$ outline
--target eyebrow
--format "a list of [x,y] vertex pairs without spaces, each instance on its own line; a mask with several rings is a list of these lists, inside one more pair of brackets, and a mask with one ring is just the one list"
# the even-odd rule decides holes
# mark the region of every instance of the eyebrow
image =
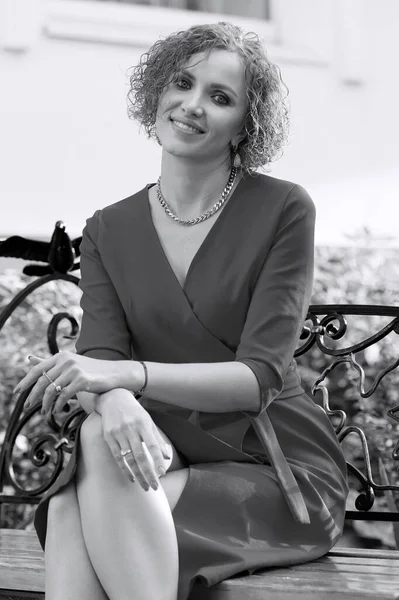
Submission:
[[[226,84],[218,83],[211,83],[210,86],[214,88],[223,88],[231,92],[238,100],[238,96],[237,94],[231,87]],[[183,75],[188,77],[194,81],[195,81],[195,77],[190,72],[185,69],[183,69],[179,72]]]

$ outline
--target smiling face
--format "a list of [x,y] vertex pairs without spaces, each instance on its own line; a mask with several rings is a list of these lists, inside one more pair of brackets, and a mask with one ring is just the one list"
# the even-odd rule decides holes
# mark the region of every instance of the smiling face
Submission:
[[248,106],[243,64],[238,54],[220,49],[214,49],[210,52],[201,52],[193,55],[165,88],[159,100],[156,122],[156,130],[164,151],[181,158],[221,163],[230,160],[230,145],[236,146],[245,136],[243,129]]

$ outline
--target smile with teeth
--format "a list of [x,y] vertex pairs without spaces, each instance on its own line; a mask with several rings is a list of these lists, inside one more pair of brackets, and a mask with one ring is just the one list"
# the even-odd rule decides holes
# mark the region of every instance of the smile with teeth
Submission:
[[172,120],[173,124],[178,127],[178,128],[186,131],[200,134],[203,133],[203,132],[196,128],[190,126],[186,124],[176,120]]

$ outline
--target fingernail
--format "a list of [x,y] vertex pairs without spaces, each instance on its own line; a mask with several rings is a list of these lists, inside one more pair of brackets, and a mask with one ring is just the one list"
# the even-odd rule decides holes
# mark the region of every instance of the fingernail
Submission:
[[26,402],[25,406],[27,407],[25,408],[30,408],[31,404],[30,402]]
[[155,480],[151,480],[151,487],[155,490],[159,489],[158,488],[158,484]]
[[159,467],[158,469],[158,473],[160,476],[164,476],[166,472],[166,471],[163,467]]
[[41,409],[41,415],[45,415],[46,413],[45,409]]
[[143,486],[142,486],[145,491],[148,491],[149,489],[149,485],[147,483],[143,483]]
[[20,390],[19,389],[17,386],[13,391],[12,394],[14,395],[18,394]]

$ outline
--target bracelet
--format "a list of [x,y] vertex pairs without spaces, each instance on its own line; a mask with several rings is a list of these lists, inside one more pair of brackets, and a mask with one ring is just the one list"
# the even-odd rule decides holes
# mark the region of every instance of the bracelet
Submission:
[[139,390],[134,392],[134,394],[142,394],[144,391],[147,385],[148,381],[148,372],[147,367],[143,361],[137,361],[143,366],[145,374],[145,379],[143,387]]

